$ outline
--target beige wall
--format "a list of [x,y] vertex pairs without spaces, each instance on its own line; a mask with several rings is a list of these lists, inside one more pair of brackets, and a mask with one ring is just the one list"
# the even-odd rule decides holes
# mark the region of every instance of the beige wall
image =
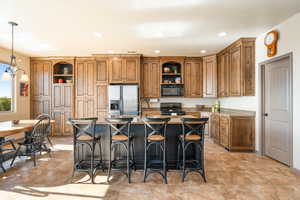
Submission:
[[[16,103],[16,107],[15,112],[5,113],[1,113],[0,111],[0,121],[4,121],[16,119],[29,119],[30,115],[30,97],[21,97],[19,94],[19,82],[20,76],[23,72],[18,72],[16,78],[15,86],[16,90],[15,91]],[[30,61],[29,57],[22,55],[17,54],[17,64],[29,74],[30,65]],[[5,49],[0,47],[0,62],[9,63],[10,61],[10,57],[11,53],[10,50]],[[1,93],[1,89],[0,87],[0,91]]]

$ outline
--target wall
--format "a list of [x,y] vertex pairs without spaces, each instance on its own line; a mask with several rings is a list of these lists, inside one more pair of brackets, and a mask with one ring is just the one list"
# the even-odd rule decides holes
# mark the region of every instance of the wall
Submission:
[[[300,170],[300,122],[300,104],[297,102],[300,102],[300,91],[298,87],[300,86],[300,40],[299,42],[300,28],[299,26],[300,22],[300,12],[284,22],[273,28],[271,30],[275,29],[279,31],[280,37],[278,44],[278,54],[275,56],[280,56],[292,52],[293,54],[293,115],[293,167]],[[257,71],[256,69],[257,84],[256,88],[261,88],[260,75],[258,67],[260,63],[269,59],[267,56],[266,48],[264,45],[264,39],[266,32],[257,38],[256,43],[256,59]],[[260,111],[260,95],[257,89],[257,110]],[[260,122],[257,115],[257,124],[260,124]],[[257,135],[259,130],[257,129]]]
[[[16,78],[16,84],[15,88],[16,88],[15,92],[16,102],[16,108],[15,112],[11,113],[1,113],[0,111],[0,121],[4,121],[16,119],[29,119],[30,117],[30,97],[21,97],[19,94],[19,84],[18,80],[20,80],[20,75],[23,73],[19,72],[18,71]],[[30,65],[30,61],[29,57],[23,55],[17,54],[17,64],[29,74]],[[3,48],[0,48],[0,62],[6,63],[10,63],[10,59],[11,51]]]

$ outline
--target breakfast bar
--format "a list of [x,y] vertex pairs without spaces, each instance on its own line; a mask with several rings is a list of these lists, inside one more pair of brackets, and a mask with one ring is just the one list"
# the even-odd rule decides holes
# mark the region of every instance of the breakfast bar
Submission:
[[[176,169],[177,160],[178,142],[179,135],[183,134],[182,133],[182,123],[180,119],[182,117],[194,117],[189,115],[182,116],[177,116],[171,117],[171,119],[168,123],[166,131],[166,151],[167,157],[168,169]],[[141,117],[135,117],[131,124],[131,135],[135,139],[133,139],[135,155],[134,160],[135,160],[137,169],[143,169],[144,163],[144,153],[145,131],[144,124]],[[102,154],[103,160],[107,167],[107,162],[109,158],[109,134],[110,136],[109,128],[109,124],[102,118],[97,121],[96,126],[96,135],[101,135],[102,150]],[[195,149],[194,147],[187,150],[187,157],[190,157],[195,154]],[[152,148],[149,153],[149,156],[155,155],[159,149]],[[88,148],[84,153],[88,158],[89,154]],[[97,157],[97,152],[100,152],[96,150],[94,156]],[[154,116],[157,117],[164,117],[162,116]],[[81,123],[84,125],[84,122]],[[82,122],[78,122],[79,124]]]

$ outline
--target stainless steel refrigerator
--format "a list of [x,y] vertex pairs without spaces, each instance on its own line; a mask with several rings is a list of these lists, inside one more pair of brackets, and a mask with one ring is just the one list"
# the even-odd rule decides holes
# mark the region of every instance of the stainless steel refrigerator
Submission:
[[139,115],[139,90],[138,85],[109,85],[109,89],[108,93],[109,97],[109,114],[112,115],[132,115],[134,116]]

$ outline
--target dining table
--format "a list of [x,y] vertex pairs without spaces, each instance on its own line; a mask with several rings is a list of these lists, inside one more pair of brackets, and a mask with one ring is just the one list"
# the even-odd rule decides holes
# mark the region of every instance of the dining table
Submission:
[[[21,133],[29,131],[31,131],[36,123],[39,121],[37,120],[19,120],[18,123],[14,123],[13,121],[8,121],[0,122],[0,138],[6,137]],[[50,122],[51,126],[54,126],[55,122],[55,120],[51,120]],[[53,136],[53,132],[54,128],[52,128],[52,134]]]

